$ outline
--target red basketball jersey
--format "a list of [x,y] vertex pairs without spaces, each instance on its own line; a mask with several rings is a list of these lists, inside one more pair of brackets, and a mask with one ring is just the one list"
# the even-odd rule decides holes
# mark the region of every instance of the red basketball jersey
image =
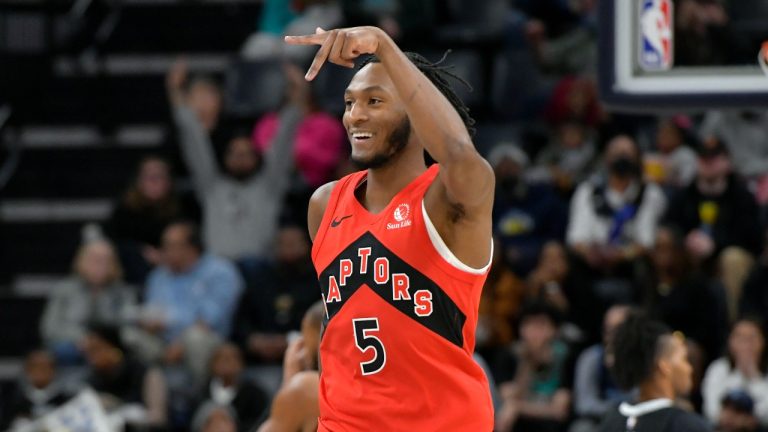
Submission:
[[353,190],[365,180],[366,171],[352,174],[340,180],[334,188],[313,245],[312,254],[327,311],[320,347],[320,408],[319,431],[491,431],[493,427],[493,410],[487,378],[473,357],[479,300],[488,269],[474,270],[459,262],[447,248],[424,211],[423,200],[425,193],[438,174],[439,166],[435,164],[398,193],[384,210],[372,215],[356,199]]

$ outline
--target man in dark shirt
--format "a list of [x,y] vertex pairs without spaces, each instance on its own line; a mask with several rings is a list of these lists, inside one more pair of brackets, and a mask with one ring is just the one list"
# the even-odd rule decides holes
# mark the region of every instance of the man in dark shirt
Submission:
[[649,320],[642,315],[633,312],[617,330],[613,344],[614,361],[612,369],[617,385],[625,389],[638,388],[639,394],[635,404],[624,403],[608,414],[601,425],[600,432],[709,432],[713,430],[701,417],[675,406],[675,398],[685,395],[692,389],[692,367],[687,359],[687,350],[683,338],[660,323]]

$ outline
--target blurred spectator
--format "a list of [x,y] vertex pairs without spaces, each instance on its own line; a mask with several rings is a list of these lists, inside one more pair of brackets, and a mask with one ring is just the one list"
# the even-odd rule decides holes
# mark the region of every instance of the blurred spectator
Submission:
[[754,413],[763,425],[768,425],[768,353],[765,346],[766,342],[761,323],[749,318],[744,318],[737,321],[732,328],[729,338],[727,355],[713,362],[706,372],[703,384],[704,413],[711,422],[718,424],[721,412],[721,403],[726,395],[733,390],[742,390],[748,393],[754,401]]
[[231,407],[236,414],[239,426],[237,430],[241,432],[250,432],[268,408],[269,398],[263,390],[244,376],[244,364],[241,351],[236,345],[225,343],[218,347],[212,356],[210,364],[210,379],[203,393],[203,400],[213,402],[218,405]]
[[122,271],[113,246],[104,239],[88,241],[79,248],[73,264],[73,275],[53,288],[41,319],[41,334],[47,346],[60,363],[69,364],[83,362],[79,346],[86,332],[86,326],[90,323],[99,323],[117,326],[126,325],[136,311],[137,301],[134,290],[124,284],[122,280]]
[[558,312],[550,306],[543,303],[533,303],[524,308],[520,316],[519,326],[520,340],[511,350],[506,353],[507,357],[498,359],[496,367],[503,404],[496,416],[497,430],[501,432],[539,432],[560,431],[565,425],[570,412],[571,394],[570,388],[569,350],[566,344],[557,339],[560,318]]
[[[744,284],[743,291],[739,307],[739,316],[752,316],[759,317],[764,323],[768,324],[768,288],[768,254],[768,247],[764,246],[762,252]],[[764,238],[765,244],[768,244],[768,231],[765,231]]]
[[240,55],[246,59],[259,59],[281,57],[302,64],[309,64],[316,51],[315,47],[301,46],[292,46],[284,43],[283,36],[288,35],[305,35],[314,34],[317,28],[328,29],[339,27],[343,19],[343,14],[340,6],[336,0],[298,0],[290,2],[283,0],[266,0],[263,9],[258,31],[249,36],[241,48]]
[[158,157],[150,156],[143,159],[139,164],[135,179],[116,206],[106,226],[107,233],[115,242],[126,272],[126,280],[131,283],[143,284],[148,273],[159,261],[159,247],[162,231],[172,220],[186,217],[198,220],[200,216],[200,208],[192,197],[181,197],[174,189],[174,183],[170,167],[167,161]]
[[596,40],[594,15],[597,2],[593,0],[578,0],[566,2],[555,0],[516,0],[511,3],[516,7],[508,21],[511,25],[508,31],[511,38],[518,39],[524,36],[532,50],[540,66],[544,71],[559,75],[567,73],[584,73],[594,71],[596,63]]
[[243,269],[246,277],[247,287],[238,309],[234,337],[248,355],[262,362],[274,362],[280,360],[287,346],[286,334],[290,331],[299,329],[304,312],[318,299],[317,284],[317,276],[311,261],[310,252],[310,244],[306,229],[295,225],[286,225],[278,231],[273,259]]
[[696,154],[694,150],[686,145],[692,140],[690,129],[691,128],[690,119],[683,116],[675,116],[658,120],[656,134],[656,149],[658,153],[653,152],[645,156],[644,170],[647,179],[669,188],[675,189],[687,187],[696,176]]
[[548,145],[539,153],[536,159],[536,166],[529,175],[538,178],[547,179],[553,183],[563,196],[569,197],[577,184],[587,179],[592,171],[596,156],[596,149],[592,130],[582,122],[574,120],[567,120],[558,124],[555,135]]
[[728,326],[724,289],[719,283],[706,278],[693,268],[684,247],[682,234],[670,227],[662,226],[657,230],[655,245],[651,254],[651,259],[653,268],[651,282],[652,286],[648,287],[646,307],[652,317],[662,321],[675,331],[680,331],[688,338],[696,343],[706,354],[707,361],[711,361],[719,355],[726,337],[726,330]]
[[[556,308],[567,319],[567,323],[563,326],[563,335],[580,342],[591,341],[595,338],[599,338],[599,330],[603,306],[593,294],[589,282],[581,275],[577,274],[566,249],[560,242],[550,241],[543,246],[538,263],[527,279],[526,284],[527,298],[544,302]],[[572,329],[572,325],[576,325],[576,329]],[[575,335],[572,330],[577,330]]]
[[[334,179],[335,171],[345,154],[346,132],[340,121],[327,113],[320,111],[313,102],[309,84],[304,78],[304,72],[295,65],[286,64],[285,70],[289,83],[288,91],[290,100],[301,109],[303,116],[294,133],[293,143],[295,164],[305,184],[313,190]],[[260,154],[267,153],[280,127],[280,114],[272,112],[265,115],[256,123],[253,133],[253,143]]]
[[522,280],[512,272],[502,257],[503,250],[497,237],[494,237],[494,243],[492,264],[482,291],[479,308],[478,323],[476,331],[476,351],[486,359],[494,359],[498,350],[510,345],[514,338],[513,320],[517,315],[524,301],[525,291],[525,286]]
[[546,119],[552,124],[556,125],[568,121],[577,121],[587,126],[595,128],[602,122],[605,115],[600,105],[597,93],[597,87],[595,82],[592,78],[568,76],[560,80],[555,86],[545,112]]
[[644,255],[653,247],[655,230],[666,206],[666,199],[657,185],[644,183],[640,175],[642,158],[639,148],[633,139],[624,134],[611,139],[605,151],[604,162],[607,172],[604,176],[593,181],[586,181],[579,185],[572,199],[567,237],[567,244],[594,269],[605,271]]
[[726,289],[729,315],[731,320],[735,319],[741,289],[752,263],[753,259],[761,250],[761,240],[757,206],[753,197],[746,187],[731,171],[730,157],[725,147],[720,141],[712,140],[703,143],[699,149],[697,176],[695,182],[672,199],[666,218],[684,232],[686,249],[693,259],[707,267],[719,270],[721,280]]
[[133,341],[146,361],[155,361],[161,359],[171,365],[183,360],[198,379],[206,375],[208,362],[211,354],[221,341],[229,336],[232,319],[238,299],[243,289],[241,276],[230,262],[205,252],[200,240],[199,230],[195,224],[190,222],[176,222],[169,225],[164,232],[162,243],[163,264],[152,272],[147,283],[146,302],[141,331]]
[[570,428],[568,432],[593,432],[598,430],[599,423],[612,407],[621,402],[629,400],[630,395],[616,386],[610,372],[614,359],[611,349],[613,338],[618,327],[626,318],[631,310],[629,306],[617,305],[609,309],[605,314],[603,326],[603,339],[602,343],[591,346],[581,353],[576,364],[574,387],[574,412],[577,419]]
[[226,405],[221,405],[211,401],[201,406],[194,415],[191,428],[192,432],[238,432],[238,420],[234,409]]
[[324,303],[320,301],[313,304],[304,316],[301,328],[301,336],[291,342],[285,354],[283,372],[283,379],[281,387],[274,399],[269,417],[257,431],[261,432],[302,431],[316,430],[319,413],[319,402],[318,398],[319,386],[318,360],[317,356],[319,347],[321,327],[326,312]]
[[90,327],[85,344],[85,356],[89,366],[87,382],[98,394],[105,410],[111,415],[121,418],[129,428],[128,430],[161,430],[166,425],[167,389],[163,375],[159,370],[146,367],[137,361],[129,357],[117,328],[97,325]]
[[768,175],[768,114],[764,111],[709,111],[705,116],[700,129],[700,133],[703,139],[719,139],[726,145],[731,157],[735,172],[745,177],[752,178]]
[[262,156],[252,148],[249,133],[235,134],[228,145],[224,159],[225,175],[218,171],[211,142],[199,117],[194,114],[193,108],[185,98],[182,87],[186,76],[186,65],[178,61],[167,75],[167,87],[175,121],[180,133],[182,152],[192,175],[196,193],[204,208],[204,237],[206,245],[213,253],[236,260],[258,258],[266,255],[276,229],[281,203],[290,183],[292,140],[301,115],[301,110],[296,104],[290,103],[280,113],[280,125],[270,149]]
[[687,349],[682,336],[672,332],[662,324],[651,320],[641,314],[631,313],[617,329],[613,339],[613,361],[611,370],[616,383],[621,388],[627,390],[638,388],[638,396],[634,404],[624,402],[606,416],[600,427],[599,432],[613,432],[625,430],[636,432],[712,432],[712,428],[704,419],[682,408],[680,400],[676,405],[676,399],[685,397],[692,388],[692,367],[687,358]]
[[504,259],[516,274],[524,276],[533,268],[537,260],[543,244],[550,240],[558,240],[563,238],[567,215],[565,207],[550,185],[528,183],[525,179],[525,173],[530,161],[524,151],[512,144],[502,144],[495,147],[489,156],[489,161],[494,168],[496,179],[496,189],[493,213],[494,231],[501,241]]
[[27,354],[24,360],[23,374],[14,385],[6,394],[0,395],[0,430],[9,430],[21,427],[28,422],[33,421],[45,415],[66,402],[70,396],[62,387],[56,379],[56,361],[50,352],[41,349],[37,349]]
[[754,413],[754,402],[751,396],[747,392],[739,390],[735,390],[727,394],[722,400],[720,417],[716,428],[717,432],[764,432],[765,428],[761,427],[757,418]]
[[351,25],[372,25],[382,28],[390,37],[407,46],[422,44],[434,34],[438,11],[436,2],[432,0],[341,0],[342,7],[345,17],[345,21]]
[[717,66],[737,64],[745,60],[745,55],[749,60],[754,61],[752,52],[745,54],[748,45],[733,32],[729,23],[730,19],[724,6],[724,2],[720,0],[680,0],[675,3],[674,18],[675,66]]

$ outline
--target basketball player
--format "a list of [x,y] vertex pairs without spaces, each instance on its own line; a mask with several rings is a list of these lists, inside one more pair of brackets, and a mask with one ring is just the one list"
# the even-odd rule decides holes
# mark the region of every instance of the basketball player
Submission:
[[[419,55],[403,53],[383,31],[369,26],[327,31],[320,29],[314,35],[285,38],[288,43],[321,45],[305,78],[314,79],[325,60],[352,68],[354,58],[364,54],[373,55],[354,76],[343,95],[346,105],[343,121],[352,145],[351,158],[366,169],[319,188],[311,198],[308,219],[314,243],[312,254],[327,311],[320,348],[321,379],[319,431],[490,431],[493,427],[493,414],[488,382],[481,368],[473,360],[479,298],[491,259],[491,214],[494,186],[493,170],[474,148],[468,129],[473,121],[445,78],[451,75],[443,66],[432,64]],[[438,162],[427,168],[424,156],[425,149]]]
[[639,314],[633,312],[617,329],[613,339],[614,360],[612,370],[616,384],[626,390],[637,387],[639,391],[637,404],[622,403],[617,409],[608,414],[600,428],[600,432],[709,432],[713,429],[699,416],[675,406],[675,399],[690,392],[692,385],[692,367],[687,358],[687,350],[682,336],[673,333],[661,323],[651,321]]
[[317,430],[318,412],[318,386],[319,378],[317,370],[317,352],[320,334],[320,327],[325,314],[322,302],[317,302],[307,310],[303,318],[301,328],[301,338],[291,343],[285,355],[284,368],[284,377],[282,385],[275,397],[271,409],[270,416],[264,424],[259,428],[257,432],[308,432]]

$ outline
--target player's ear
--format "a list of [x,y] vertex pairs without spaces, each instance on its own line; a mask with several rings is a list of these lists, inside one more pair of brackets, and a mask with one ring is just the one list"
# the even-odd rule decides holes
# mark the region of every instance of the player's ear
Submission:
[[656,369],[662,376],[667,377],[671,377],[673,373],[673,368],[670,360],[663,356],[657,361]]

